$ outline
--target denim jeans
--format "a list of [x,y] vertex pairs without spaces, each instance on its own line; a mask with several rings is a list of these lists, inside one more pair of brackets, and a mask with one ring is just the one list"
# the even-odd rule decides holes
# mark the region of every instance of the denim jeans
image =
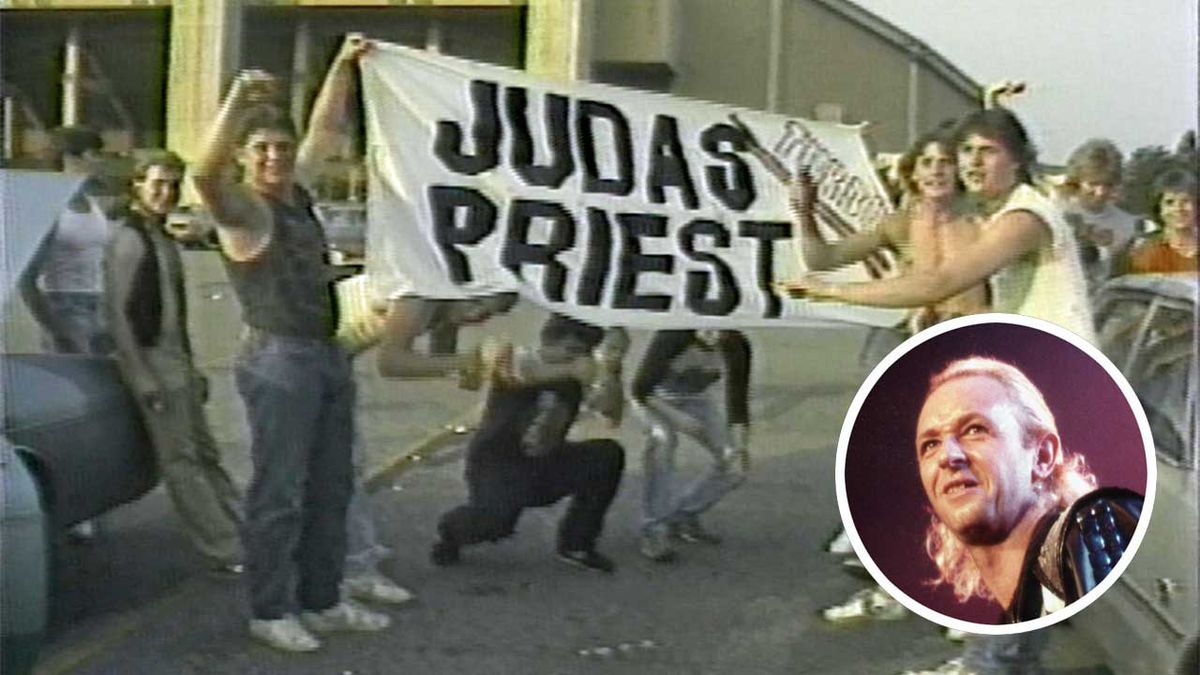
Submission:
[[107,355],[113,352],[115,345],[109,332],[104,314],[102,293],[78,292],[44,292],[44,298],[53,316],[53,325],[43,327],[43,350],[54,353]]
[[[665,527],[671,523],[704,512],[744,481],[745,477],[739,464],[729,461],[731,443],[723,405],[717,399],[716,386],[697,394],[678,394],[670,392],[656,391],[645,404],[636,406],[635,410],[646,426],[648,438],[644,456],[643,531]],[[676,479],[675,458],[679,434],[691,437],[710,454],[712,462],[706,473],[677,495],[674,484]]]
[[1050,639],[1046,628],[1019,634],[996,636],[968,636],[964,649],[963,660],[965,665],[979,675],[1037,675],[1043,672],[1041,664],[1041,654]]
[[364,478],[365,449],[363,445],[361,434],[356,432],[353,447],[354,485],[347,512],[347,551],[345,569],[345,577],[352,577],[378,573],[378,563],[391,554],[391,549],[380,542],[375,523],[375,517],[366,493]]
[[253,476],[249,485],[243,536],[252,613],[255,619],[276,619],[296,610],[324,610],[338,603],[346,552],[347,509],[353,488],[352,448],[354,435],[355,387],[348,355],[332,341],[284,337],[248,329],[235,368],[237,386],[245,404],[251,435]]

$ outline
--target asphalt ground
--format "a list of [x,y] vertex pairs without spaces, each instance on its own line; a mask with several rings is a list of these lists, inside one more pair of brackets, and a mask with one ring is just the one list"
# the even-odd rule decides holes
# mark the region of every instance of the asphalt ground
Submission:
[[[866,332],[850,329],[752,331],[756,354],[753,385],[753,464],[750,479],[706,516],[706,524],[726,538],[719,547],[686,547],[676,565],[655,564],[638,555],[636,529],[640,502],[642,433],[629,417],[615,435],[627,449],[627,472],[599,547],[619,564],[614,576],[582,572],[558,563],[552,556],[555,526],[563,506],[527,511],[512,540],[466,549],[460,566],[437,569],[427,561],[437,516],[464,499],[460,438],[444,432],[469,414],[480,398],[447,382],[394,382],[376,376],[370,353],[358,364],[361,425],[379,530],[395,553],[382,568],[417,595],[417,601],[392,611],[393,627],[377,634],[332,636],[315,655],[277,653],[246,638],[247,611],[240,582],[210,577],[190,548],[161,489],[104,517],[102,537],[87,545],[57,541],[50,631],[37,673],[663,673],[890,673],[938,663],[960,651],[933,625],[915,616],[836,627],[820,619],[819,610],[868,585],[822,549],[839,523],[833,479],[834,451],[843,417],[862,376],[857,356]],[[236,309],[211,261],[192,254],[193,329],[202,367],[214,383],[209,415],[229,468],[243,486],[249,476],[244,416],[232,384],[230,360],[237,330]],[[1046,660],[1051,673],[1082,675],[1108,672],[1096,665],[1090,649],[1067,627],[1054,629]],[[530,344],[545,313],[522,304],[511,314],[463,333],[462,342],[470,345],[485,332]],[[680,471],[693,475],[704,467],[699,449],[686,444],[680,448]],[[632,370],[648,336],[637,332],[628,368]]]

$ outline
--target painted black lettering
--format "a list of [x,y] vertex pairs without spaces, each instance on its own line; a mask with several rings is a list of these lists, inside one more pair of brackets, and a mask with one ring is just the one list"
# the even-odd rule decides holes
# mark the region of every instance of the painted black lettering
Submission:
[[545,165],[534,164],[535,144],[532,139],[527,110],[527,90],[519,87],[508,87],[505,91],[505,106],[509,127],[512,134],[510,161],[514,170],[527,185],[558,188],[574,170],[574,161],[571,151],[568,124],[569,101],[566,97],[554,94],[545,94],[544,127],[547,133],[551,155],[550,163]]
[[738,235],[746,237],[750,237],[758,240],[757,272],[758,285],[763,294],[766,307],[764,314],[764,318],[778,318],[781,314],[782,304],[773,287],[774,263],[774,241],[787,238],[791,237],[791,223],[784,221],[740,221]]
[[[576,135],[583,172],[583,192],[627,196],[632,192],[634,184],[634,170],[631,134],[628,121],[618,108],[608,103],[584,99],[577,102],[576,117]],[[598,164],[594,120],[606,120],[611,127],[612,141],[611,148],[615,155],[616,178],[601,178]]]
[[665,188],[669,187],[678,188],[683,205],[689,210],[698,209],[699,201],[679,137],[677,119],[667,115],[657,115],[654,121],[649,153],[649,165],[647,175],[647,198],[651,203],[662,204],[666,203]]
[[613,306],[618,309],[633,309],[666,312],[670,309],[671,297],[663,294],[637,294],[636,287],[639,274],[648,272],[669,273],[673,272],[674,260],[670,255],[642,254],[640,239],[644,237],[666,238],[667,218],[663,216],[639,213],[620,213],[617,218],[622,234],[622,244],[619,260]]
[[612,240],[611,225],[605,211],[594,207],[588,207],[587,212],[588,242],[585,254],[584,264],[577,291],[577,301],[578,305],[593,306],[599,305],[602,300],[608,276],[612,253]]
[[466,154],[463,149],[463,133],[459,123],[451,120],[440,120],[437,124],[434,146],[434,153],[449,170],[465,175],[475,175],[496,167],[499,160],[499,147],[502,133],[497,103],[498,89],[497,83],[475,79],[470,86],[470,93],[474,115],[471,133],[475,154]]
[[[701,146],[706,153],[715,158],[725,162],[727,166],[708,165],[705,169],[706,181],[708,192],[717,198],[725,207],[738,212],[744,211],[754,202],[756,195],[750,168],[736,151],[744,151],[746,147],[744,136],[733,126],[726,124],[716,124],[707,128],[701,135]],[[732,151],[721,149],[723,144],[732,145]]]
[[[680,229],[678,236],[681,248],[690,260],[709,264],[711,271],[687,271],[685,286],[686,305],[697,314],[709,316],[727,316],[736,309],[740,301],[740,292],[732,269],[717,255],[696,250],[696,238],[702,236],[712,237],[717,248],[730,248],[730,233],[721,223],[712,220],[696,219]],[[709,297],[715,277],[716,298]]]
[[[476,245],[495,229],[497,208],[489,199],[475,189],[464,187],[434,185],[429,187],[428,193],[432,211],[431,218],[435,240],[450,274],[451,280],[458,284],[470,283],[473,278],[468,260],[458,247]],[[459,212],[465,213],[460,223]]]
[[[502,264],[517,276],[523,278],[523,265],[543,265],[543,292],[548,300],[560,303],[564,298],[564,289],[567,277],[567,268],[556,259],[558,254],[574,246],[576,236],[574,220],[563,206],[553,202],[517,199],[513,201],[510,209],[505,244],[502,254]],[[550,232],[547,244],[534,244],[528,241],[533,219],[542,219],[550,222]]]

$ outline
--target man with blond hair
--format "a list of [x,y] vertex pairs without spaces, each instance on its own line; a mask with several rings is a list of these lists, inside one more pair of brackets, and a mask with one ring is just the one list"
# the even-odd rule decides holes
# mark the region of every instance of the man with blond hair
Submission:
[[935,581],[951,586],[960,602],[977,596],[995,601],[1003,608],[1006,621],[1012,623],[1033,619],[1061,608],[1090,591],[1111,572],[1129,542],[1141,512],[1142,496],[1121,488],[1098,489],[1082,455],[1066,451],[1053,414],[1038,388],[1017,367],[985,356],[955,360],[934,376],[918,418],[915,442],[920,478],[933,513],[924,544],[939,573]]

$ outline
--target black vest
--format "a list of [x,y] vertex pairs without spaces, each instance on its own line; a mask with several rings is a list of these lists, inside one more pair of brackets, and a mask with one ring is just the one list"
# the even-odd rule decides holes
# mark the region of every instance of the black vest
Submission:
[[322,227],[313,212],[311,199],[303,189],[296,188],[296,202],[291,205],[270,198],[266,199],[273,216],[273,232],[265,250],[252,260],[240,263],[223,256],[228,275],[243,309],[243,320],[248,326],[282,336],[324,339],[333,337],[337,322],[337,310],[332,271],[327,260],[327,245]]
[[[132,288],[124,308],[136,340],[140,346],[149,347],[156,345],[162,330],[162,319],[161,274],[154,236],[148,229],[157,226],[146,221],[143,215],[131,210],[124,219],[124,226],[129,228],[139,236],[143,245],[143,253],[133,272]],[[182,263],[173,242],[166,242],[170,248],[167,253],[169,268],[166,273],[170,279],[176,299],[181,325],[180,332],[186,353],[191,353],[186,325],[187,309],[182,274]]]

